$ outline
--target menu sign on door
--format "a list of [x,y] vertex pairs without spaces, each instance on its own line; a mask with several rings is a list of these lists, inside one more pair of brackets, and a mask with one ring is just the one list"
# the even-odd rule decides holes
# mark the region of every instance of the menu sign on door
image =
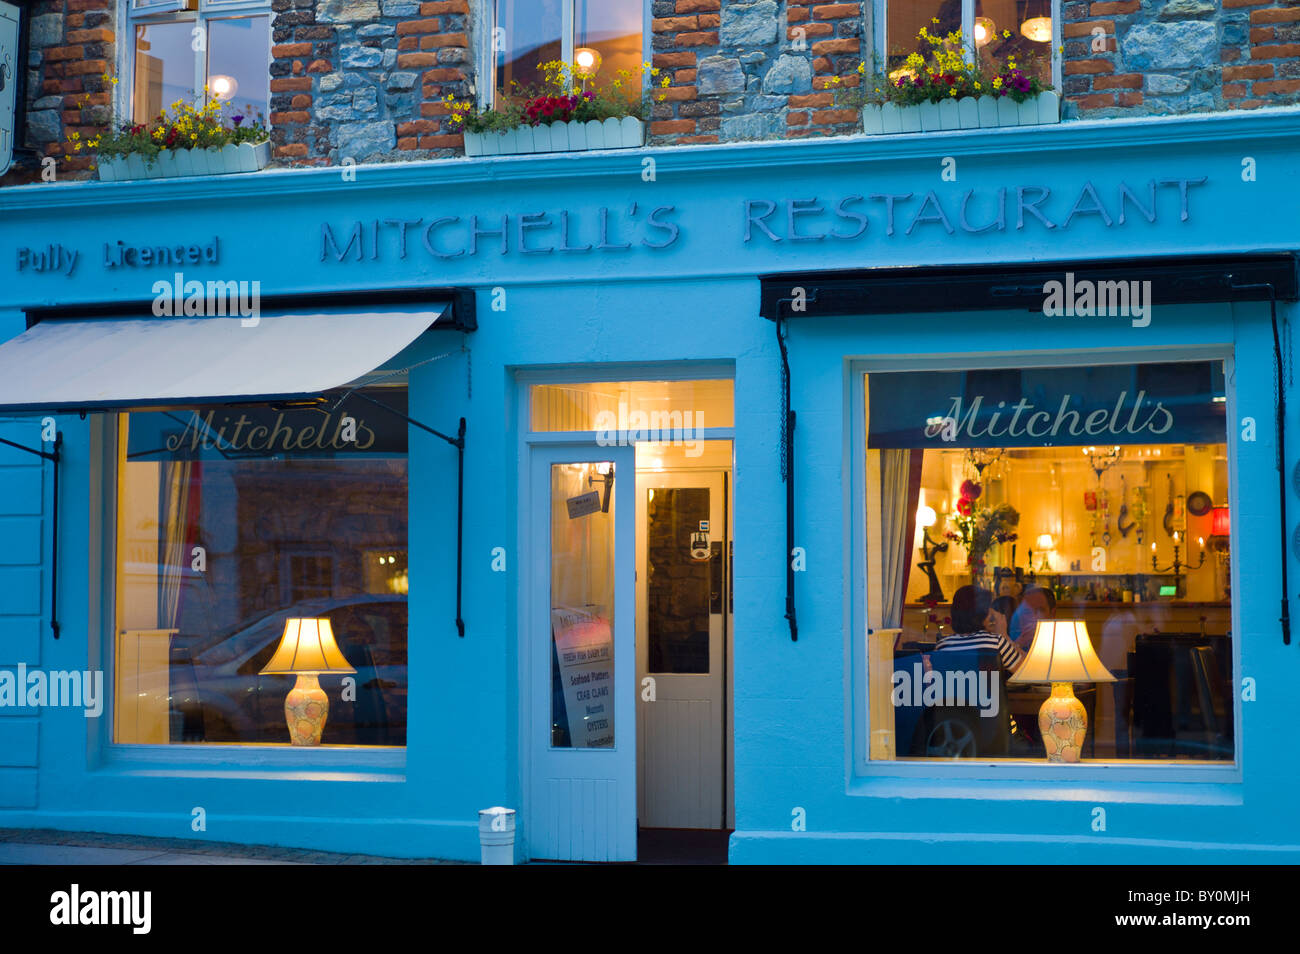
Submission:
[[609,620],[587,610],[565,607],[552,608],[552,626],[566,711],[571,748],[612,748],[614,743],[614,649],[612,628]]

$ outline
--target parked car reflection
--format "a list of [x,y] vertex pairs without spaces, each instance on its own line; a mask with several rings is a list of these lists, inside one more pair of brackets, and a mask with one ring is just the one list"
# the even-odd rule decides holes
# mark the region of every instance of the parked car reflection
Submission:
[[[345,745],[405,745],[407,705],[407,604],[405,596],[369,594],[355,597],[304,601],[237,629],[200,637],[176,636],[172,644],[170,677],[172,742],[246,743],[289,743],[283,703],[295,677],[259,674],[280,642],[286,619],[296,617],[328,617],[340,649],[357,672],[354,676],[322,675],[319,682],[329,695],[330,709],[322,743]],[[343,691],[345,679],[355,680],[355,693]]]

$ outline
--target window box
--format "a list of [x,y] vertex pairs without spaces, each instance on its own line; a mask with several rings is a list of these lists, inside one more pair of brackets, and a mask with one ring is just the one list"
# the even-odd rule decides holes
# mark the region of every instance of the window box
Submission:
[[1060,122],[1060,102],[1056,91],[1045,91],[1019,104],[1008,97],[970,97],[902,106],[892,103],[864,106],[863,111],[864,134],[872,135],[964,129],[1053,124]]
[[645,122],[635,117],[628,116],[621,119],[609,118],[601,122],[560,122],[535,126],[524,125],[500,132],[464,132],[466,154],[470,156],[491,155],[504,155],[628,148],[641,147],[645,140]]
[[259,171],[268,164],[270,157],[270,142],[229,144],[221,148],[173,150],[162,150],[153,162],[135,152],[124,157],[100,157],[96,163],[101,181],[114,181],[150,178],[166,178],[226,174]]

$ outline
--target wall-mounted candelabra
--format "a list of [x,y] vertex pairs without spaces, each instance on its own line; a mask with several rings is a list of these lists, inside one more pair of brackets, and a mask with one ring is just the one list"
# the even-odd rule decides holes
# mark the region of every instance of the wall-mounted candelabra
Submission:
[[1180,555],[1180,536],[1178,531],[1173,531],[1173,561],[1168,567],[1159,567],[1156,552],[1157,546],[1154,540],[1151,545],[1152,552],[1151,563],[1153,572],[1159,574],[1172,573],[1174,577],[1174,584],[1176,592],[1181,592],[1181,583],[1185,570],[1195,570],[1204,565],[1206,554],[1203,538],[1198,541],[1200,548],[1198,563],[1194,564],[1182,562]]

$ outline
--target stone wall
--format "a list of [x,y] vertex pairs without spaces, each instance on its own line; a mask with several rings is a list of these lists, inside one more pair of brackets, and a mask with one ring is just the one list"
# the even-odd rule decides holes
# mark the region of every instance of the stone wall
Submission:
[[[116,4],[111,0],[43,0],[28,7],[30,22],[27,85],[28,98],[26,123],[21,143],[41,155],[59,158],[58,175],[84,173],[93,161],[87,155],[66,148],[68,134],[75,132],[83,141],[96,135],[112,120],[111,85],[103,75],[115,71]],[[40,165],[19,165],[6,176],[6,181],[24,181],[39,177]]]
[[856,80],[868,2],[815,5],[780,4],[773,0],[652,0],[652,63],[670,77],[666,101],[653,105],[650,142],[681,144],[836,134],[854,131],[859,121],[855,111],[834,109],[834,94],[823,86],[832,75],[849,74]]
[[462,146],[463,136],[447,134],[441,127],[445,111],[438,101],[448,92],[466,95],[472,74],[467,0],[445,0],[421,3],[416,0],[273,0],[271,87],[271,121],[275,157],[301,164],[402,160],[455,154]]
[[1300,11],[1294,0],[1119,0],[1115,2],[1065,1],[1063,13],[1065,118],[1169,114],[1289,104],[1300,100]]

